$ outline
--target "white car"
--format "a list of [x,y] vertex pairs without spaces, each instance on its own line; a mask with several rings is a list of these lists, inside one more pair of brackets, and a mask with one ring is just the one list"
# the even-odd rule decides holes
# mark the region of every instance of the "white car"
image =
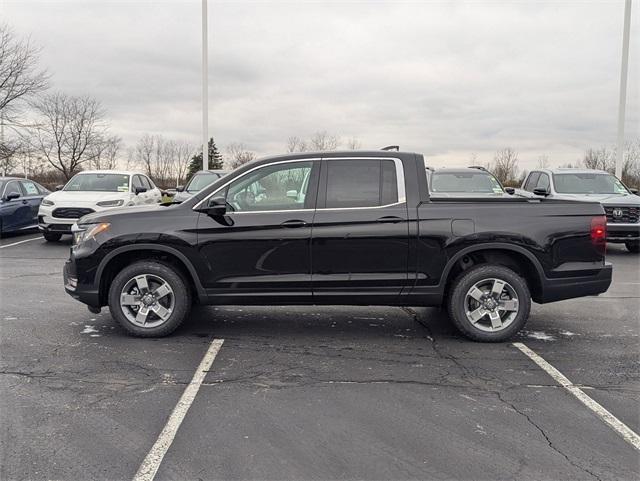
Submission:
[[71,226],[81,217],[88,214],[118,207],[150,205],[160,203],[162,197],[161,192],[146,175],[138,172],[102,170],[98,171],[84,171],[76,175],[59,190],[52,193],[43,199],[38,212],[38,227],[47,241],[58,241],[63,234],[71,234]]

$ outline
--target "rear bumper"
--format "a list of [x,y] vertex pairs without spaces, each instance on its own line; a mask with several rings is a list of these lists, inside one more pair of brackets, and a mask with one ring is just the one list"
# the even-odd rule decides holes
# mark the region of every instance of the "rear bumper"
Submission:
[[625,242],[629,241],[640,240],[640,224],[630,224],[608,223],[607,226],[607,242]]
[[607,291],[612,281],[612,265],[606,262],[605,265],[597,271],[588,275],[556,278],[544,278],[542,285],[542,295],[537,301],[540,303],[545,303],[568,299],[600,294]]

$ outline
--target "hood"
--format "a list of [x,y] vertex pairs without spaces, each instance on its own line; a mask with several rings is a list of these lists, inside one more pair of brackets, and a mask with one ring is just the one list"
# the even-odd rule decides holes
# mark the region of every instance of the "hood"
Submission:
[[588,201],[595,202],[599,202],[605,205],[640,205],[640,196],[632,194],[560,194],[555,198],[560,198],[570,200]]
[[57,191],[46,196],[46,199],[58,204],[68,204],[72,206],[86,206],[95,205],[96,202],[111,200],[125,199],[130,196],[129,192],[110,192],[80,191],[76,192],[66,191]]
[[185,191],[181,191],[183,192],[176,192],[176,193],[173,198],[173,201],[178,202],[182,202],[192,197],[193,193],[189,193]]
[[159,204],[152,204],[154,205],[136,206],[128,206],[113,208],[106,210],[85,215],[77,222],[79,223],[108,222],[113,219],[116,219],[121,216],[127,216],[139,214],[163,212],[172,206],[163,206]]

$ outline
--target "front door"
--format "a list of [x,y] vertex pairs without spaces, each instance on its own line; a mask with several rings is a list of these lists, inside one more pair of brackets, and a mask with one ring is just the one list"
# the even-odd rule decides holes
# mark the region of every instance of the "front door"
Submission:
[[405,193],[403,167],[400,160],[387,158],[355,158],[345,159],[329,158],[323,160],[317,206],[312,236],[313,279],[314,302],[328,304],[391,304],[398,302],[401,289],[407,285],[408,255],[408,214]]
[[303,159],[277,162],[256,167],[222,187],[209,197],[225,197],[227,201],[227,216],[210,216],[201,212],[198,221],[198,244],[208,264],[205,284],[208,294],[220,303],[231,303],[235,302],[261,304],[305,303],[311,301],[311,254],[310,249],[311,233],[318,182],[319,160]]

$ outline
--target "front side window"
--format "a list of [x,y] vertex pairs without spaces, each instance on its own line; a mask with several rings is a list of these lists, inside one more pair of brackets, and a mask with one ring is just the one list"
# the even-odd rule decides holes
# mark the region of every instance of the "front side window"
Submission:
[[631,194],[620,180],[614,176],[609,174],[585,173],[563,173],[561,174],[554,174],[555,191],[559,193],[570,194]]
[[550,185],[550,180],[548,175],[543,173],[541,173],[537,183],[536,188],[541,189],[545,189],[545,190],[549,189]]
[[309,161],[303,161],[265,166],[243,176],[230,184],[227,189],[226,198],[229,205],[236,211],[259,211],[304,209],[313,162]]
[[141,188],[145,188],[145,187],[141,179],[141,176],[137,175],[135,175],[132,180],[132,189],[135,193],[135,190]]
[[4,195],[5,197],[9,195],[9,194],[16,193],[22,196],[23,194],[17,181],[11,181],[7,183],[7,184],[4,191]]
[[395,163],[391,160],[365,160],[356,159],[352,160],[327,160],[327,175],[326,208],[373,207],[392,204],[398,202],[398,189]]
[[114,192],[129,192],[129,175],[123,174],[86,173],[88,174],[78,174],[71,179],[64,187],[63,191],[91,191]]

